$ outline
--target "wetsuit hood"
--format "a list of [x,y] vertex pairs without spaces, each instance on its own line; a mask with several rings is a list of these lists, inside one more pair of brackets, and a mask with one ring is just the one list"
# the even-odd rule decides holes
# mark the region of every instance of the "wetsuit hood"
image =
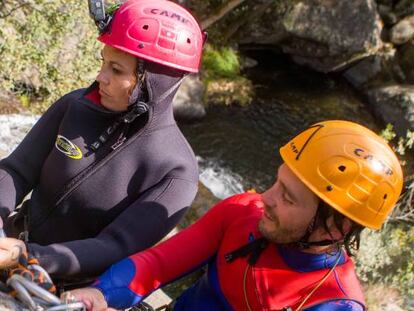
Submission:
[[151,62],[146,61],[145,64],[145,82],[148,98],[148,103],[150,106],[154,106],[154,114],[160,113],[166,110],[170,105],[182,81],[185,74],[181,71],[169,68],[168,67]]

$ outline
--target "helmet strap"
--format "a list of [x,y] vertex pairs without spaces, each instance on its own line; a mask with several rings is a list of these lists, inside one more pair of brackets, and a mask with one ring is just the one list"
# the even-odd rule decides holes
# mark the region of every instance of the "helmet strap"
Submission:
[[341,239],[336,240],[332,240],[324,239],[326,240],[314,241],[301,241],[294,243],[295,245],[296,246],[301,249],[305,249],[309,248],[313,246],[325,246],[337,244],[344,241]]
[[146,62],[138,57],[137,60],[138,62],[136,70],[136,75],[137,81],[131,94],[129,98],[129,102],[128,105],[130,106],[135,104],[139,102],[140,101],[146,101],[145,94],[146,96],[145,72],[146,74],[144,63]]
[[328,240],[328,239],[317,241],[309,241],[310,235],[314,232],[316,224],[318,219],[319,213],[319,206],[315,214],[304,235],[298,242],[294,242],[293,245],[301,249],[305,249],[309,248],[313,246],[326,246],[336,244],[343,241],[342,239],[334,240],[335,239]]

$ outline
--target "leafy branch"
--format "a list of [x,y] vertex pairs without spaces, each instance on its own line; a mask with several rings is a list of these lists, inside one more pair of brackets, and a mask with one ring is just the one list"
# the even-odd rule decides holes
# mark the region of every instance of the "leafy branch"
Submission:
[[[17,0],[11,1],[4,0],[2,4],[2,8],[0,10],[0,18],[6,18],[10,16],[16,11],[26,6],[32,6],[32,3],[28,1],[21,0]],[[7,12],[3,12],[1,11],[5,11],[7,6],[13,6]]]

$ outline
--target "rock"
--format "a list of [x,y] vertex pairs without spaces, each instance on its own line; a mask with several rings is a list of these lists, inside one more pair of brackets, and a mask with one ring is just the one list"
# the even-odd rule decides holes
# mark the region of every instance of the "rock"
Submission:
[[373,55],[362,60],[344,72],[344,76],[353,86],[357,88],[361,88],[370,81],[374,79],[382,72],[384,63],[384,58],[378,55]]
[[388,6],[390,7],[394,5],[395,0],[378,0],[376,1],[378,5],[383,5]]
[[371,89],[367,93],[369,102],[375,115],[385,123],[391,123],[394,127],[395,132],[400,136],[405,137],[407,130],[414,130],[414,85],[390,85],[388,86],[383,86]]
[[13,151],[32,127],[37,120],[38,120],[39,116],[25,115],[13,114],[8,115],[0,115],[0,150],[2,150],[8,154]]
[[408,42],[414,38],[414,15],[405,18],[400,21],[394,26],[392,28],[390,32],[390,41],[396,45],[400,45]]
[[[358,0],[336,1],[307,0],[295,1],[281,0],[282,4],[276,5],[271,13],[265,13],[271,16],[273,23],[269,22],[270,17],[264,17],[260,19],[250,32],[244,29],[245,38],[240,40],[244,43],[265,43],[270,46],[274,45],[282,47],[284,52],[293,56],[293,60],[300,64],[305,64],[318,71],[326,72],[337,71],[354,62],[367,56],[376,54],[383,44],[380,38],[382,28],[380,19],[376,9],[375,0]],[[284,5],[288,8],[283,11],[279,8]],[[268,27],[274,36],[269,36]]]
[[20,113],[24,110],[22,106],[22,104],[19,100],[16,95],[10,92],[4,91],[0,91],[0,114],[15,114]]
[[397,56],[400,66],[404,73],[407,82],[410,83],[414,84],[414,41],[412,41],[402,46],[398,51]]
[[186,77],[179,89],[174,99],[173,103],[174,115],[177,120],[192,120],[199,119],[205,116],[206,113],[203,100],[204,96],[204,86],[198,75],[193,74]]
[[391,26],[395,24],[398,20],[398,18],[396,14],[392,12],[392,7],[389,5],[379,4],[378,7],[378,12],[381,18],[384,22],[386,25]]
[[253,85],[251,81],[243,77],[236,79],[231,79],[223,78],[217,79],[208,83],[206,94],[206,100],[209,105],[228,105],[226,106],[234,105],[245,106],[251,104],[254,93]]
[[9,153],[5,150],[1,149],[0,150],[0,160],[8,156]]
[[187,213],[183,221],[180,223],[179,228],[182,229],[190,225],[196,221],[202,216],[214,205],[220,200],[212,194],[213,193],[205,186],[200,182],[198,191],[196,196],[191,206],[191,209]]
[[394,11],[399,17],[403,17],[408,16],[414,14],[414,2],[411,0],[399,0],[395,6]]
[[400,66],[396,54],[396,50],[391,47],[387,50],[382,51],[376,55],[372,55],[362,60],[351,67],[344,72],[344,76],[352,85],[358,89],[362,89],[370,86],[371,85],[375,85],[387,83],[391,81],[395,81],[397,82],[404,81],[405,75]]
[[258,61],[252,58],[248,57],[244,57],[243,60],[242,64],[242,68],[245,69],[256,67],[258,65]]
[[155,310],[157,310],[163,306],[168,305],[172,302],[172,300],[162,289],[158,289],[152,293],[147,297],[143,301],[147,303]]

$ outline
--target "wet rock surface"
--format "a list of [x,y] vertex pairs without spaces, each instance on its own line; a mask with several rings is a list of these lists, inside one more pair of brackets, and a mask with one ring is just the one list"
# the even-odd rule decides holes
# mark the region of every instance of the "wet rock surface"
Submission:
[[367,92],[369,100],[377,117],[381,119],[386,123],[393,124],[397,134],[404,137],[406,133],[407,129],[414,130],[414,85],[390,85],[388,86],[384,86],[372,89]]

